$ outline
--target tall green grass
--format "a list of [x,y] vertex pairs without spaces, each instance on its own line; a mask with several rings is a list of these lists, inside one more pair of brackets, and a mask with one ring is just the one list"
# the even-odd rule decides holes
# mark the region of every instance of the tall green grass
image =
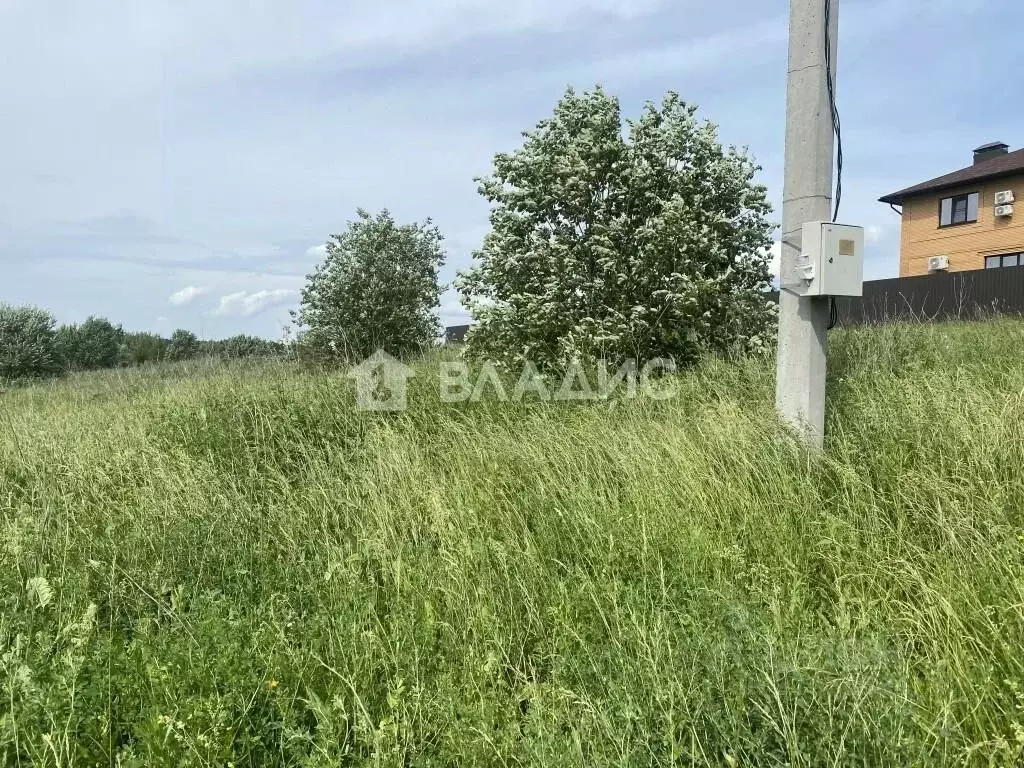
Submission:
[[96,375],[0,394],[0,765],[758,766],[1015,765],[1024,749],[1024,322],[1006,321],[849,331],[834,336],[826,451],[809,456],[784,436],[773,417],[773,361],[707,362],[679,377],[680,396],[665,402],[443,404],[438,402],[424,361],[405,414],[358,413],[345,377],[304,373],[287,365]]

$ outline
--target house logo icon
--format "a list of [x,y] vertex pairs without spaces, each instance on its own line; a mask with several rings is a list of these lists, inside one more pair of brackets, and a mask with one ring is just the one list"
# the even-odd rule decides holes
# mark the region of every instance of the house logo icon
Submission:
[[379,348],[375,353],[350,370],[345,376],[355,381],[357,409],[363,411],[404,411],[407,406],[407,380],[416,375],[414,370]]

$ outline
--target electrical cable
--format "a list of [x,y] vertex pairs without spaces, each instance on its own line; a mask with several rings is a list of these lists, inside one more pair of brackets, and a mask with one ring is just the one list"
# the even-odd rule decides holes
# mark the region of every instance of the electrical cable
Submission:
[[[834,211],[832,217],[832,223],[837,222],[842,195],[843,151],[840,115],[836,102],[832,61],[831,16],[832,0],[824,0],[824,31],[825,71],[833,131],[835,135],[837,148],[836,163],[836,181]],[[838,314],[836,302],[834,297],[830,297],[830,317],[827,329],[831,330],[838,323]]]
[[840,116],[836,101],[832,63],[831,14],[831,6],[832,0],[824,0],[824,38],[826,78],[833,130],[836,138],[837,151],[836,160],[836,184],[834,210],[832,219],[833,223],[837,222],[842,195],[843,153],[841,125]]

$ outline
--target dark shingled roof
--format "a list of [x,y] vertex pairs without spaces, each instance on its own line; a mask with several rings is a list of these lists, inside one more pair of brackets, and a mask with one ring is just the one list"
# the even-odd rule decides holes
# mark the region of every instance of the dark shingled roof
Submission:
[[1024,149],[990,158],[968,167],[882,197],[880,202],[901,205],[908,198],[1006,176],[1024,173]]

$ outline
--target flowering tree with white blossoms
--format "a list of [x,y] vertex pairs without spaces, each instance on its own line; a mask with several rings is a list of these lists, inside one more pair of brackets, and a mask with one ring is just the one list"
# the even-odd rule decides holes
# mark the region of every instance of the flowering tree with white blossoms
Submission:
[[745,351],[766,347],[772,339],[775,311],[766,294],[770,281],[768,251],[774,230],[765,188],[754,180],[760,168],[742,151],[721,146],[713,123],[697,121],[695,109],[670,92],[659,107],[648,102],[638,120],[622,124],[618,100],[598,88],[580,95],[569,88],[550,118],[541,121],[517,151],[495,155],[492,176],[478,180],[480,193],[491,203],[490,230],[470,269],[460,275],[457,285],[474,322],[467,338],[467,354],[516,367],[529,360],[542,367],[561,368],[596,360],[671,358],[681,365],[711,351]]

